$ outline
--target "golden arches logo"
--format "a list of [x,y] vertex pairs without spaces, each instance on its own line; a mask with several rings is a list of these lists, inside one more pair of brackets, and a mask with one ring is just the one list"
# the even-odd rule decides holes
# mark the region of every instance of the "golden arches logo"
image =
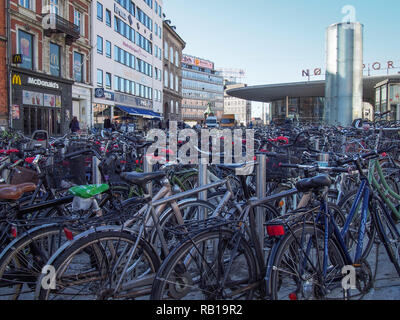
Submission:
[[15,85],[19,85],[23,84],[21,82],[21,78],[20,76],[15,74],[12,78],[12,84]]

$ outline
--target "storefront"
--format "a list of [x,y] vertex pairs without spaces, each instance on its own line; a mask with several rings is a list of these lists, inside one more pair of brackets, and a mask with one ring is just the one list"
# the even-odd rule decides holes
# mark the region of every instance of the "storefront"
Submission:
[[12,127],[17,130],[21,130],[26,135],[30,135],[37,130],[47,130],[50,136],[56,136],[63,135],[69,132],[69,124],[71,120],[72,110],[72,87],[73,81],[71,81],[22,69],[13,68],[11,76],[12,78],[12,102],[11,107]]
[[72,87],[72,116],[76,116],[80,124],[80,128],[85,131],[92,127],[91,110],[91,87],[83,84],[79,84],[75,83]]
[[129,95],[125,95],[120,93],[115,93],[115,106],[113,115],[114,117],[114,121],[125,123],[126,122],[135,124],[135,128],[141,130],[145,128],[151,128],[162,119],[161,114],[153,111],[153,104],[151,100],[134,97]]
[[396,78],[388,79],[379,83],[375,87],[376,92],[375,99],[375,112],[385,113],[389,111],[391,113],[387,113],[384,118],[388,120],[393,120],[400,121],[400,78]]
[[94,89],[93,112],[93,120],[94,128],[99,129],[103,129],[104,125],[104,121],[106,118],[113,119],[114,103],[114,92],[106,91],[102,88]]

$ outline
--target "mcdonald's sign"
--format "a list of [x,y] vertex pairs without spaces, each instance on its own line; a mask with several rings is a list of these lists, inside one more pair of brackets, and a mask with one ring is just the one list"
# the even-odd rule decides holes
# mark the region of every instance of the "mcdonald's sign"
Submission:
[[13,55],[13,64],[22,64],[22,55],[20,54],[17,54]]
[[21,85],[22,83],[21,84],[21,79],[20,75],[14,74],[12,78],[12,84],[15,85]]

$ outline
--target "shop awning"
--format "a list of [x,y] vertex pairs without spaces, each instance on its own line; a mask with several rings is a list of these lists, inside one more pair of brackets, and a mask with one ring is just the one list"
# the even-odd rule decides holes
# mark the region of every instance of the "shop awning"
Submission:
[[130,115],[146,116],[151,117],[158,118],[162,118],[160,114],[155,112],[151,110],[142,109],[133,107],[121,106],[122,105],[117,105],[115,106],[124,112],[128,113]]

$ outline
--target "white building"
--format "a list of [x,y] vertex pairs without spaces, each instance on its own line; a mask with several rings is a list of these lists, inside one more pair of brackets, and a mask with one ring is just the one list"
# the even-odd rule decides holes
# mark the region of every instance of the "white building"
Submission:
[[163,89],[162,78],[162,24],[162,11],[163,5],[162,0],[117,0],[113,1],[107,0],[92,1],[92,34],[93,52],[92,57],[94,90],[93,95],[93,117],[92,122],[95,127],[102,127],[105,117],[109,116],[114,120],[130,118],[141,127],[149,120],[162,117],[162,93]]
[[247,126],[251,120],[251,102],[246,100],[237,98],[235,97],[229,96],[226,92],[231,89],[241,88],[247,86],[244,84],[240,84],[236,83],[232,84],[227,83],[225,84],[224,107],[224,114],[235,114],[235,119],[238,125],[243,124],[241,125]]

